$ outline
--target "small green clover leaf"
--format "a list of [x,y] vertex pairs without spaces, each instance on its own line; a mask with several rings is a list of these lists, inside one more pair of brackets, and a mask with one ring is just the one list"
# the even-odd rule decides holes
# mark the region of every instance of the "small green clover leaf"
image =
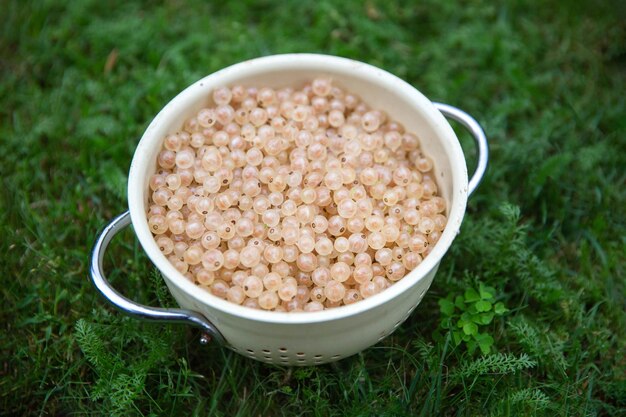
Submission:
[[489,353],[494,342],[494,340],[492,336],[486,333],[482,333],[484,334],[477,335],[475,339],[480,349],[483,354],[487,354]]
[[450,316],[453,314],[455,306],[453,302],[452,302],[448,299],[440,299],[438,302],[440,309],[441,313],[445,315],[446,316]]
[[478,334],[478,327],[475,323],[471,322],[470,322],[463,324],[463,331],[466,335],[475,336]]
[[501,315],[509,311],[509,309],[505,307],[503,303],[501,302],[499,302],[495,304],[495,312],[496,314]]
[[[462,295],[449,293],[446,298],[441,298],[438,302],[442,317],[439,328],[451,334],[454,344],[458,346],[464,343],[470,355],[478,349],[484,354],[489,354],[494,344],[494,338],[486,331],[485,326],[491,324],[495,316],[501,316],[509,311],[502,302],[495,302],[496,289],[480,283],[478,289],[470,288],[466,289]],[[437,330],[434,336],[438,338],[443,337]]]
[[478,292],[472,288],[470,288],[465,291],[464,297],[466,303],[471,303],[480,300],[481,298]]
[[477,311],[480,312],[486,312],[492,309],[492,305],[489,301],[481,300],[479,301],[477,301],[475,305]]
[[485,300],[490,300],[494,298],[495,290],[493,287],[485,286],[482,282],[479,286],[480,299]]
[[480,315],[481,322],[479,323],[485,325],[490,324],[493,319],[495,314],[492,312],[488,313],[487,313]]

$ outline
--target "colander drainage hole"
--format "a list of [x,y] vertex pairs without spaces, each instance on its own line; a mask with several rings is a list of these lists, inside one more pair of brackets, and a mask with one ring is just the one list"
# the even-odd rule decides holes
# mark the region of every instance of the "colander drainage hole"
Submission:
[[302,363],[306,361],[307,360],[303,358],[299,358],[296,360],[300,363]]
[[282,353],[286,353],[287,352],[287,348],[282,347],[280,349],[279,347],[279,351]]
[[337,359],[341,357],[341,355],[339,354],[335,354],[337,355],[334,355],[330,358],[333,359]]
[[314,359],[318,360],[323,358],[323,355],[317,354],[319,355],[315,355],[314,358]]
[[299,357],[304,357],[306,356],[305,353],[301,352],[299,352],[295,354]]
[[270,350],[264,349],[262,351],[264,354],[269,355],[271,353]]

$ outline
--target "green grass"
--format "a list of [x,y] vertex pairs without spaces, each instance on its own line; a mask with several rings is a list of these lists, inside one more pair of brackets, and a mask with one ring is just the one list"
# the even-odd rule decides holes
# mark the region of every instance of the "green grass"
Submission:
[[[626,295],[625,276],[626,232],[626,12],[620,2],[447,1],[393,2],[386,1],[298,2],[242,1],[224,2],[78,2],[3,1],[0,22],[0,206],[1,322],[0,415],[137,415],[308,416],[547,415],[551,416],[624,415],[626,404]],[[422,304],[392,336],[358,355],[329,366],[292,369],[259,364],[214,346],[199,346],[197,332],[181,326],[138,323],[110,309],[87,280],[88,254],[98,228],[127,207],[124,189],[128,167],[139,137],[157,111],[181,89],[203,76],[232,63],[257,56],[294,51],[324,52],[376,64],[408,81],[432,99],[456,105],[476,116],[484,126],[491,143],[491,165],[482,185],[471,199],[462,230]],[[442,329],[438,300],[480,285],[489,285],[510,311],[479,330],[494,337],[492,354],[470,353]],[[108,262],[111,279],[126,294],[143,303],[169,305],[163,285],[129,231],[114,243]],[[468,136],[459,134],[469,156],[473,151]]]

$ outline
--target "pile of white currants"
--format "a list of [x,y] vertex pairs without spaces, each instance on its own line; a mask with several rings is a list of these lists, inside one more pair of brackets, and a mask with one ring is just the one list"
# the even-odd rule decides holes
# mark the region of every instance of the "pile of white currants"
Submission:
[[218,88],[211,94],[214,106],[202,109],[184,123],[182,130],[165,137],[157,162],[157,171],[148,181],[151,191],[148,224],[161,251],[185,277],[216,296],[247,307],[276,311],[316,311],[350,304],[375,295],[402,278],[419,264],[437,242],[446,224],[446,201],[438,195],[431,158],[421,152],[418,138],[388,117],[383,111],[371,109],[356,96],[333,85],[329,79],[317,78],[299,90],[235,86]]

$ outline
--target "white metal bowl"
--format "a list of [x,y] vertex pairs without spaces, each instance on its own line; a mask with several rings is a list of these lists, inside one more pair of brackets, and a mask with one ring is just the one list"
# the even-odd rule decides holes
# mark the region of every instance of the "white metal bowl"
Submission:
[[[451,106],[433,103],[413,87],[392,74],[367,64],[339,57],[314,54],[286,54],[253,59],[229,67],[201,79],[180,93],[165,106],[149,125],[136,149],[129,172],[128,191],[129,211],[117,217],[99,235],[92,254],[90,275],[98,290],[114,305],[125,313],[148,320],[192,323],[204,331],[201,340],[205,344],[210,337],[238,353],[264,362],[291,365],[312,365],[334,361],[355,354],[385,338],[404,322],[421,300],[431,284],[440,262],[459,230],[465,211],[468,196],[479,183],[486,169],[488,152],[486,138],[478,123],[469,115]],[[156,158],[166,134],[180,130],[184,120],[202,108],[211,104],[211,92],[217,87],[237,84],[274,87],[297,86],[318,76],[330,76],[335,84],[357,94],[372,107],[382,109],[420,138],[421,147],[433,160],[439,191],[447,202],[448,224],[431,253],[408,275],[381,293],[348,306],[317,312],[286,313],[262,311],[241,306],[221,299],[197,287],[175,269],[157,247],[147,223],[148,179],[156,170]],[[106,280],[102,267],[105,250],[113,236],[131,222],[139,241],[150,259],[161,272],[172,294],[183,309],[160,309],[139,305],[117,293]],[[469,183],[464,155],[455,133],[442,113],[467,127],[477,141],[479,160],[475,174]]]

